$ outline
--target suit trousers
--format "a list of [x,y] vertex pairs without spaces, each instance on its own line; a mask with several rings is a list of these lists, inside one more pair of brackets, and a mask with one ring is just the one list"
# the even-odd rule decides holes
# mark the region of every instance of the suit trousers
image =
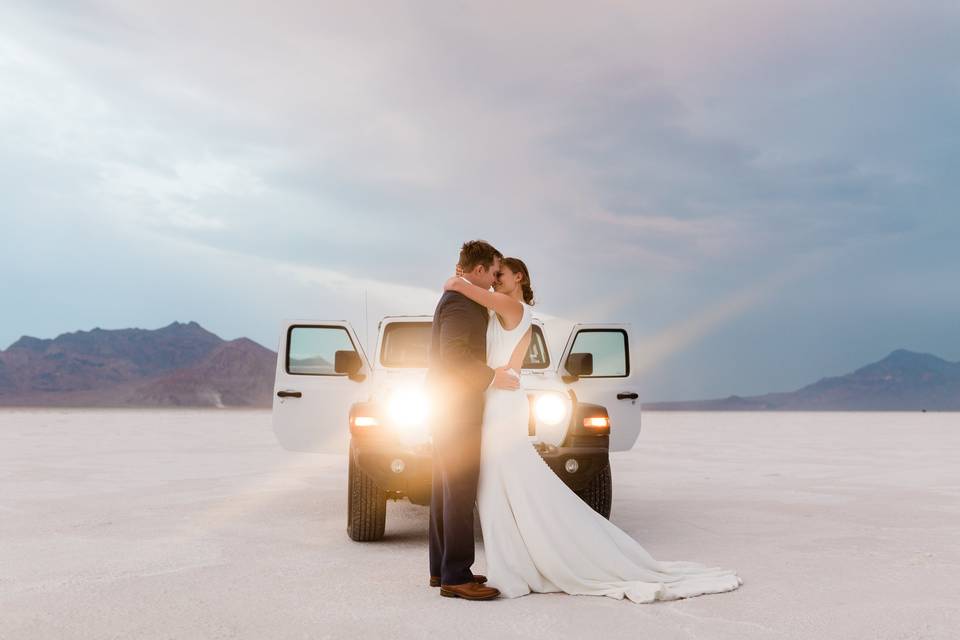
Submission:
[[447,424],[434,429],[433,440],[432,491],[430,509],[429,536],[430,574],[441,578],[442,584],[460,584],[472,582],[471,568],[475,559],[474,536],[474,508],[476,501],[480,462],[481,426],[480,422],[473,424]]

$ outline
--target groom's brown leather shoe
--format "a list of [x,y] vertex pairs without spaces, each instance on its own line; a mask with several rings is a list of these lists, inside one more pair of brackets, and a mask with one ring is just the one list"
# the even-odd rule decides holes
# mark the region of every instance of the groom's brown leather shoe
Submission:
[[460,598],[471,600],[491,600],[501,595],[498,589],[482,585],[475,582],[470,582],[458,585],[448,585],[442,584],[440,588],[440,594],[445,597]]
[[[430,576],[430,587],[441,587],[441,578],[438,576]],[[473,582],[479,584],[483,584],[487,582],[487,577],[483,575],[473,574]]]

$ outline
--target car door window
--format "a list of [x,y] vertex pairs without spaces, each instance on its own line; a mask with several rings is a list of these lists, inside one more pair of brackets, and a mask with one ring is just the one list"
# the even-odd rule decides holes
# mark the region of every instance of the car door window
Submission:
[[289,374],[300,375],[338,375],[335,370],[336,351],[357,351],[347,331],[342,327],[302,326],[292,326],[287,340],[286,369]]
[[585,329],[578,332],[575,338],[571,353],[591,353],[593,358],[593,375],[584,377],[627,377],[629,373],[629,353],[627,336],[625,331],[617,329]]
[[549,356],[543,334],[541,328],[536,325],[532,325],[532,331],[530,344],[522,366],[523,369],[546,369],[549,365]]

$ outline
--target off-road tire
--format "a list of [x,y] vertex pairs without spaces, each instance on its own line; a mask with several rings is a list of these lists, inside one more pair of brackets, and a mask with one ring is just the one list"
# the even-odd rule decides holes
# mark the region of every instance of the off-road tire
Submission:
[[594,478],[589,485],[576,493],[592,508],[603,517],[609,519],[611,510],[612,500],[612,476],[609,461]]
[[374,541],[379,540],[384,536],[386,511],[386,493],[376,485],[371,478],[356,466],[353,455],[351,450],[348,472],[347,532],[350,538],[355,541]]

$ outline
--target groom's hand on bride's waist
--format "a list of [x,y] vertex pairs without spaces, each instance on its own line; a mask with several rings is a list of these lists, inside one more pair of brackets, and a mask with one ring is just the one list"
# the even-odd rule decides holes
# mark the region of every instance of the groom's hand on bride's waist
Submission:
[[494,378],[491,384],[493,388],[505,390],[517,390],[520,386],[520,379],[512,369],[505,367],[494,369],[495,373]]

